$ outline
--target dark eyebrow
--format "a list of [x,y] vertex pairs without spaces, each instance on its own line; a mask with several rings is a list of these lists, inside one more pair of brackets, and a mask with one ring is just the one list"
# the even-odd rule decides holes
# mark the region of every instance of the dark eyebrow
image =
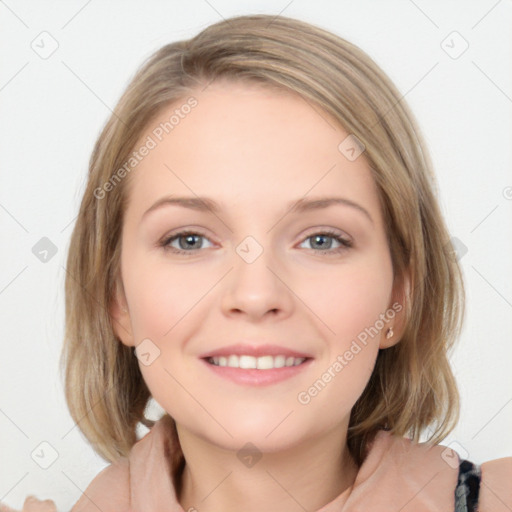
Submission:
[[[318,197],[320,198],[308,199],[303,198],[291,202],[286,205],[286,210],[292,213],[299,213],[326,208],[334,204],[339,204],[352,207],[363,213],[370,221],[373,225],[373,220],[369,212],[363,207],[357,203],[345,198],[335,197]],[[171,205],[175,205],[201,212],[211,212],[216,214],[221,212],[221,208],[219,204],[210,198],[204,197],[179,197],[170,196],[161,198],[157,201],[143,214],[142,219],[151,212],[164,206]]]

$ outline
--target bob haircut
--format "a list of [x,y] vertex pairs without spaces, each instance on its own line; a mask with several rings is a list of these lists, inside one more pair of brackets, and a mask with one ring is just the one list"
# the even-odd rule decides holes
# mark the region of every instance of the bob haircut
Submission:
[[333,116],[344,130],[364,144],[364,154],[377,187],[396,279],[401,279],[407,271],[410,278],[405,300],[405,328],[398,344],[379,351],[374,371],[351,412],[347,437],[349,451],[360,466],[377,431],[382,428],[417,441],[427,427],[431,434],[426,443],[438,443],[454,429],[460,415],[459,394],[447,356],[459,335],[465,311],[464,281],[436,197],[438,191],[430,160],[417,123],[399,91],[370,57],[355,45],[319,27],[284,16],[240,15],[209,26],[195,37],[165,45],[145,60],[130,82],[97,139],[89,163],[88,180],[70,242],[65,281],[65,338],[60,361],[65,370],[65,397],[72,417],[95,451],[108,462],[127,455],[137,439],[136,427],[141,423],[149,428],[155,423],[144,416],[151,395],[143,379],[132,347],[124,346],[114,333],[111,307],[121,286],[120,266],[121,227],[128,198],[129,177],[113,184],[105,198],[98,192],[128,160],[138,141],[157,114],[215,80],[229,80],[298,93],[312,106]]

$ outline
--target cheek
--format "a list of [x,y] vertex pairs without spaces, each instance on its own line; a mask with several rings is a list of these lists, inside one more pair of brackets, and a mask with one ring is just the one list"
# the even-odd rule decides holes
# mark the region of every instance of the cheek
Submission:
[[152,341],[148,344],[151,360],[150,364],[144,364],[142,357],[139,361],[139,368],[153,398],[176,419],[182,419],[178,411],[187,411],[190,407],[190,397],[183,390],[182,385],[191,386],[185,377],[193,370],[190,366],[190,360],[182,356],[182,349],[191,329],[190,322],[196,320],[201,303],[197,304],[205,292],[205,284],[201,288],[199,276],[188,271],[186,275],[179,268],[157,263],[152,265],[145,262],[138,265],[134,260],[133,265],[139,271],[132,274],[129,284],[131,297],[130,307],[133,308],[132,329],[139,344],[144,338]]
[[169,373],[175,374],[175,366],[178,362],[179,372],[188,372],[190,361],[182,356],[183,346],[189,338],[202,325],[198,319],[204,317],[206,301],[200,301],[212,284],[202,272],[185,271],[178,265],[171,266],[161,257],[152,259],[142,255],[138,258],[136,253],[132,255],[131,261],[127,262],[132,272],[126,272],[125,287],[132,311],[131,322],[136,345],[147,339],[152,343],[145,342],[150,354],[151,364],[145,365],[142,358],[139,366],[152,395],[157,399],[162,390],[179,392],[179,386]]
[[306,304],[317,314],[320,320],[317,324],[324,334],[324,349],[327,356],[319,360],[315,373],[319,379],[311,384],[312,388],[306,389],[302,404],[309,400],[332,405],[336,410],[343,411],[350,410],[361,394],[372,374],[379,348],[380,339],[389,322],[384,321],[390,297],[392,280],[391,269],[378,262],[374,264],[347,266],[332,274],[328,278],[312,280],[310,284],[305,282],[299,294]]
[[377,264],[370,262],[358,265],[340,267],[338,271],[327,274],[323,277],[304,281],[300,295],[308,307],[317,314],[324,326],[325,332],[329,339],[337,340],[335,344],[340,350],[351,340],[372,327],[376,325],[382,329],[379,319],[386,311],[390,299],[392,279],[391,270],[381,263]]
[[135,332],[142,336],[157,340],[161,340],[172,337],[174,326],[186,315],[197,302],[207,289],[198,272],[185,272],[178,266],[165,265],[157,260],[154,265],[142,260],[139,264],[134,258],[132,266],[138,270],[131,274],[127,291],[130,296],[130,307],[135,311],[131,322]]

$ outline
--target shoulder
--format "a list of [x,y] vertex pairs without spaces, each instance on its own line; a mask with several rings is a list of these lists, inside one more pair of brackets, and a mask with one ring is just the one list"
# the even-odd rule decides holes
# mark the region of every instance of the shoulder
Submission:
[[[381,430],[376,435],[369,447],[369,451],[357,475],[350,500],[354,510],[383,510],[407,512],[453,510],[455,499],[454,493],[457,483],[458,465],[447,458],[446,447],[429,443],[419,443],[408,438],[393,434],[389,431]],[[367,492],[375,488],[378,492]]]
[[[393,435],[385,431],[380,431],[376,437],[368,457],[368,467],[364,462],[360,471],[359,484],[365,480],[381,484],[382,488],[400,489],[398,498],[391,494],[384,496],[389,502],[388,510],[403,508],[401,512],[423,510],[445,510],[455,502],[457,511],[477,510],[481,512],[512,512],[512,457],[501,458],[477,464],[461,459],[456,451],[449,447],[427,443],[416,443],[409,439]],[[478,502],[478,510],[473,506]]]
[[479,512],[510,512],[512,509],[512,457],[506,457],[485,462],[481,464],[481,477],[479,497]]
[[99,509],[103,512],[128,512],[130,505],[130,483],[129,460],[123,457],[119,459],[102,470],[92,481],[72,509],[71,512],[97,512]]
[[158,421],[143,437],[135,442],[127,456],[119,458],[100,472],[89,485],[70,512],[133,512],[133,508],[139,508],[140,501],[146,502],[150,501],[157,490],[165,491],[169,481],[165,456],[165,440],[172,424],[168,418],[164,417]]

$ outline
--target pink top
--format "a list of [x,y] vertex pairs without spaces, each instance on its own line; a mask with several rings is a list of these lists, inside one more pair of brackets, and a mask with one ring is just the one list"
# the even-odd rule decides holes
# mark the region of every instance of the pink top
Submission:
[[[316,512],[450,512],[455,510],[455,495],[459,466],[457,453],[441,445],[430,446],[393,435],[386,431],[379,431],[356,477],[354,484]],[[173,483],[182,455],[172,418],[165,414],[145,436],[134,445],[128,457],[121,458],[101,471],[90,484],[84,494],[74,506],[71,512],[97,512],[98,508],[104,512],[185,512],[177,500]],[[481,479],[478,512],[510,512],[512,508],[512,456],[487,462],[481,465]],[[52,501],[46,500],[44,509],[41,501],[27,499],[22,512],[56,511]]]

